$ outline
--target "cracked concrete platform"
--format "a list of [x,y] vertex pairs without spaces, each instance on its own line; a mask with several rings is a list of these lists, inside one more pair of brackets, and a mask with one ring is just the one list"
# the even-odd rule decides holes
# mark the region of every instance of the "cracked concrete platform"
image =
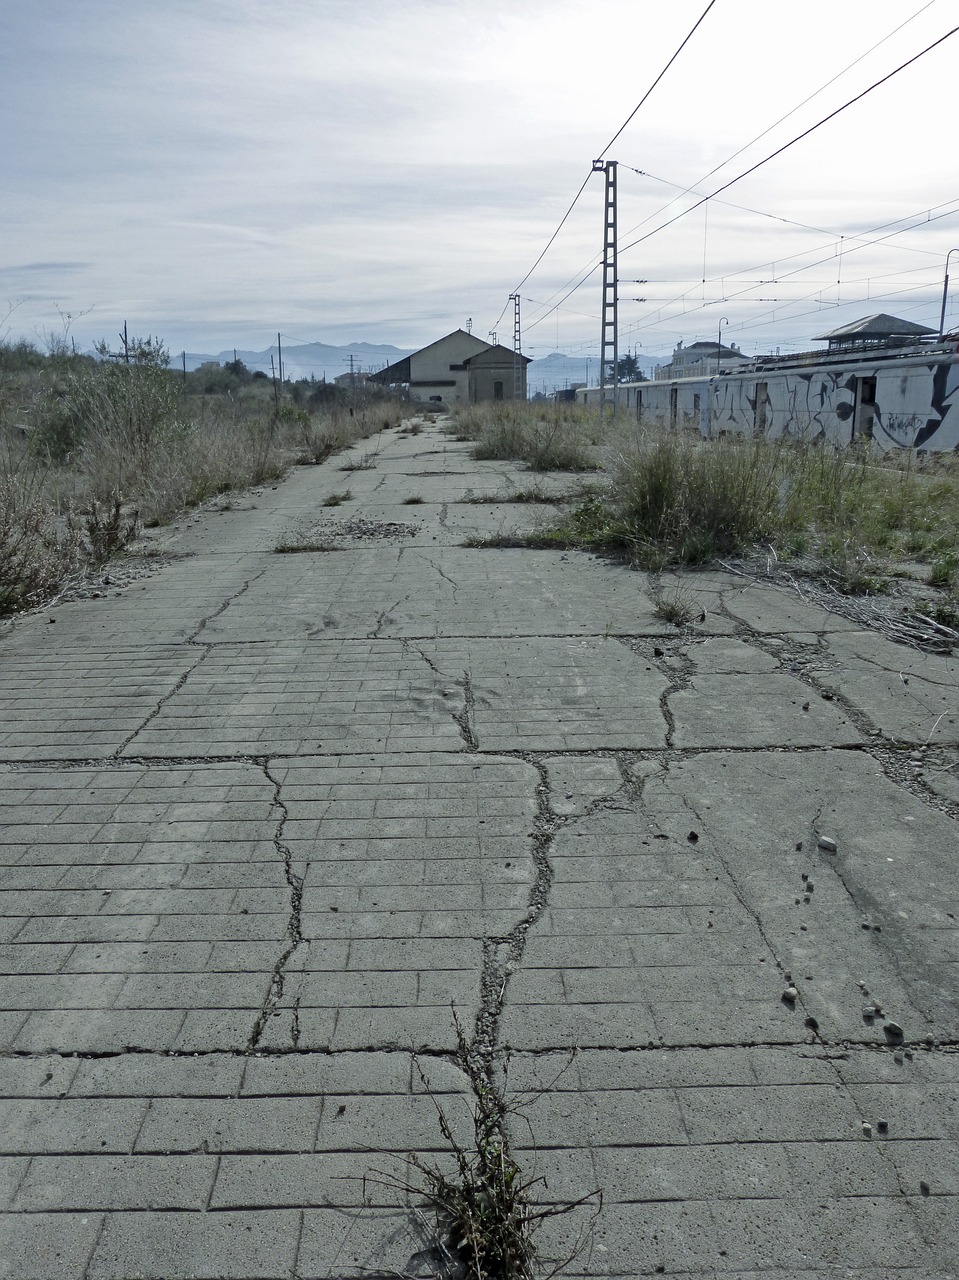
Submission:
[[[0,966],[0,1276],[39,1280],[431,1276],[437,1267],[401,1186],[408,1151],[449,1168],[435,1104],[463,1140],[470,1129],[463,1079],[453,1064],[454,1012],[479,1050],[495,1050],[509,1098],[522,1104],[512,1141],[542,1204],[560,1206],[602,1189],[603,1200],[546,1222],[539,1246],[566,1277],[711,1276],[780,1280],[959,1276],[959,896],[955,869],[959,812],[959,662],[899,647],[768,583],[712,570],[681,580],[706,615],[682,633],[656,618],[657,595],[675,584],[579,554],[463,547],[467,536],[527,529],[549,511],[507,501],[530,477],[505,463],[483,463],[433,425],[416,435],[391,430],[353,452],[154,536],[164,567],[109,596],[59,605],[8,625],[0,639]],[[327,509],[323,499],[350,488],[352,501]],[[338,548],[275,554],[280,544]]]

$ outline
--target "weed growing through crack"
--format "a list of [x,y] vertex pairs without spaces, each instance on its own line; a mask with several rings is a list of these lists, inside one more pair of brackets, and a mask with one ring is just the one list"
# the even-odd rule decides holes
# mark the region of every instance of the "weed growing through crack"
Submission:
[[335,494],[330,494],[323,502],[323,507],[336,507],[344,503],[352,500],[353,496],[352,491],[348,489],[341,493]]
[[537,549],[556,550],[571,549],[579,545],[576,541],[560,532],[545,531],[540,533],[509,533],[486,535],[468,535],[461,544],[464,547],[477,549]]
[[412,496],[404,500],[404,505],[416,505],[423,504],[426,500],[420,496]]
[[292,554],[336,552],[344,549],[332,543],[314,541],[298,542],[283,541],[274,548],[274,554]]
[[369,470],[375,468],[378,458],[379,450],[367,450],[356,460],[351,461],[341,466],[340,470],[346,472],[352,472],[365,470]]
[[558,505],[566,500],[567,495],[550,492],[537,482],[524,488],[502,492],[485,492],[461,499],[464,504],[483,505],[517,504],[542,505]]
[[679,586],[663,593],[657,598],[653,611],[658,619],[680,628],[688,625],[701,614],[701,609],[697,606],[693,596],[686,588]]
[[383,1175],[380,1180],[424,1200],[435,1215],[434,1251],[447,1262],[446,1274],[464,1280],[531,1280],[558,1275],[581,1250],[587,1234],[582,1230],[571,1253],[548,1271],[537,1250],[535,1236],[542,1223],[592,1203],[597,1215],[602,1208],[602,1192],[594,1191],[572,1203],[540,1205],[531,1194],[542,1178],[525,1179],[512,1153],[509,1132],[509,1118],[520,1116],[537,1095],[528,1095],[509,1103],[505,1100],[509,1060],[503,1063],[501,1088],[494,1081],[493,1064],[472,1046],[454,1012],[457,1045],[454,1060],[468,1082],[472,1114],[473,1142],[468,1148],[455,1135],[451,1121],[437,1102],[418,1060],[414,1059],[422,1083],[436,1107],[440,1131],[453,1157],[454,1172],[445,1171],[413,1154],[408,1157],[409,1177],[397,1179]]

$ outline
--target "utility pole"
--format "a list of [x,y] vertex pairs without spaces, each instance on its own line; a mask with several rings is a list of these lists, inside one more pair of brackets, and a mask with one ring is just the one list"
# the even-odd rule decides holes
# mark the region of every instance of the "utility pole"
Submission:
[[[605,176],[603,271],[603,286],[600,367],[600,409],[604,412],[607,402],[611,404],[613,417],[616,417],[618,401],[618,293],[617,230],[617,161],[593,160],[593,171],[603,171]],[[608,390],[611,378],[612,390]]]
[[513,351],[513,400],[525,399],[522,393],[523,387],[521,353],[521,300],[519,294],[512,294],[509,299],[514,302]]
[[123,344],[124,356],[124,362],[129,365],[129,346],[127,328],[127,322],[125,321],[122,333],[119,335]]
[[182,361],[183,379],[184,385],[186,382],[187,375],[186,364],[186,355],[185,350],[182,353]]
[[945,317],[947,302],[949,283],[949,261],[953,253],[959,253],[959,249],[953,248],[947,253],[945,269],[943,290],[939,328],[939,340],[943,338],[945,331]]
[[277,383],[276,370],[272,353],[270,354],[271,365],[271,372],[274,392],[275,410],[278,414],[279,403],[277,387]]
[[278,331],[277,338],[278,355],[279,377],[281,388],[283,383],[284,376],[282,356],[281,337],[280,333]]

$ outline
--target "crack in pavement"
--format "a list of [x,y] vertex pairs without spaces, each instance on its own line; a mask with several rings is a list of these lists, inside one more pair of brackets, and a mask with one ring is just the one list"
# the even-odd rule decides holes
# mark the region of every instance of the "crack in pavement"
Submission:
[[[890,782],[914,795],[930,808],[959,821],[959,804],[939,795],[920,778],[903,774],[902,749],[888,744],[896,740],[887,737],[868,715],[840,690],[832,689],[817,677],[813,663],[799,661],[802,650],[812,648],[793,641],[787,646],[775,644],[775,638],[755,631],[733,615],[721,604],[716,612],[734,625],[734,637],[776,659],[782,671],[814,691],[822,698],[841,707],[850,721],[866,740],[861,746],[843,748],[863,750],[874,759]],[[817,637],[817,651],[821,656],[818,670],[842,665],[829,652],[827,639],[823,633],[815,633]],[[915,744],[909,744],[908,751],[924,750]]]
[[[832,1041],[813,1036],[811,1032],[805,1039],[662,1042],[655,1040],[631,1044],[599,1041],[579,1043],[577,1050],[622,1054],[679,1053],[690,1050],[721,1053],[730,1050],[767,1050],[785,1053],[800,1050],[817,1050],[813,1052],[798,1052],[798,1057],[811,1061],[846,1060],[854,1054],[884,1056],[900,1052],[915,1061],[930,1055],[959,1056],[959,1038],[937,1037],[937,1044],[930,1044],[924,1039],[905,1039],[894,1046],[876,1041],[847,1039]],[[171,1049],[132,1045],[108,1050],[65,1050],[52,1047],[44,1050],[0,1049],[0,1061],[19,1062],[39,1062],[52,1059],[64,1061],[109,1061],[132,1057],[151,1059],[188,1060],[207,1057],[246,1060],[251,1056],[248,1046],[215,1046],[207,1048]],[[454,1056],[449,1049],[401,1046],[392,1041],[339,1048],[324,1046],[273,1046],[257,1050],[255,1056],[260,1059],[293,1058],[351,1059],[358,1054],[400,1055],[449,1063]],[[571,1046],[557,1044],[525,1049],[510,1049],[511,1056],[518,1059],[561,1055],[568,1057]]]
[[108,759],[118,760],[135,739],[158,717],[167,703],[181,691],[189,678],[199,667],[210,654],[211,644],[198,639],[207,624],[225,612],[228,607],[245,593],[266,572],[265,568],[256,576],[247,580],[219,606],[211,613],[202,618],[194,631],[181,643],[202,650],[193,665],[181,675],[174,685],[157,703],[141,724],[120,744]]
[[468,670],[463,673],[463,677],[454,684],[463,691],[463,709],[458,712],[451,712],[452,718],[459,728],[464,742],[464,750],[474,754],[479,752],[479,745],[474,728],[475,714],[475,698],[470,674]]
[[[712,846],[714,854],[721,866],[734,896],[746,914],[752,921],[782,978],[785,987],[790,987],[793,982],[792,972],[783,961],[761,918],[759,911],[752,905],[723,852],[718,840]],[[805,1003],[801,988],[795,997],[794,1003],[806,1013],[806,1025],[811,1028],[818,1041],[818,1028],[814,1019],[810,1022],[812,1015]],[[673,792],[677,799],[693,816],[700,827],[708,825],[687,796]],[[662,775],[668,786],[669,769],[668,764]]]
[[193,633],[186,639],[185,643],[190,644],[197,643],[200,635],[205,629],[207,625],[225,612],[231,605],[248,591],[251,586],[267,573],[267,569],[263,569],[260,573],[247,580],[214,611],[202,619]]
[[672,696],[691,687],[695,666],[684,650],[692,643],[704,643],[703,639],[696,640],[691,632],[680,637],[629,637],[617,635],[613,637],[633,654],[648,659],[668,682],[659,697],[659,707],[666,726],[665,748],[668,752],[674,749],[676,722],[670,703]]
[[[449,715],[459,729],[464,745],[463,750],[471,754],[479,754],[480,750],[474,727],[475,713],[475,696],[469,671],[464,671],[461,678],[455,679],[440,669],[434,660],[420,648],[416,648],[416,652],[434,674],[450,682],[463,693],[463,707],[458,711],[450,708]],[[407,653],[411,642],[402,638],[399,642]],[[501,757],[507,753],[497,752],[490,754],[494,758]]]
[[210,650],[209,646],[199,646],[201,650],[192,666],[183,672],[171,689],[159,699],[155,706],[139,726],[127,736],[111,755],[106,758],[107,762],[120,760],[124,752],[147,727],[160,715],[165,705],[182,690],[190,676],[192,676],[209,655]]
[[393,611],[402,603],[409,598],[408,594],[399,598],[391,605],[379,613],[376,623],[373,629],[367,632],[366,639],[371,640],[376,640],[381,638],[380,631],[390,617]]
[[[302,933],[302,900],[304,881],[294,870],[292,850],[283,842],[283,832],[290,813],[282,797],[282,784],[271,772],[269,759],[261,758],[259,762],[264,776],[273,788],[273,806],[279,812],[273,838],[274,850],[282,860],[285,878],[290,891],[290,915],[286,932],[289,942],[273,967],[270,985],[262,1007],[251,1032],[247,1046],[247,1052],[256,1051],[270,1018],[277,1012],[284,993],[288,964],[299,947],[307,942]],[[294,1046],[299,1042],[299,1003],[297,1000],[293,1016]]]
[[[615,759],[622,754],[634,754],[638,759],[662,760],[667,764],[708,755],[760,755],[766,753],[804,755],[827,755],[837,750],[875,757],[876,748],[869,743],[848,743],[839,748],[815,744],[785,745],[771,743],[761,746],[700,746],[672,749],[649,747],[631,752],[620,748],[566,748],[546,749],[534,752],[518,748],[476,749],[475,755],[491,759],[512,759],[527,760],[532,756],[543,759]],[[197,755],[143,756],[129,755],[116,759],[110,755],[79,758],[48,757],[22,758],[0,758],[0,767],[13,772],[26,772],[38,769],[66,772],[102,768],[106,765],[148,768],[213,765],[229,763],[256,764],[264,758],[258,753],[214,753]],[[269,759],[276,761],[311,759],[366,759],[383,755],[408,756],[411,760],[422,759],[422,753],[368,749],[351,751],[338,748],[334,750],[311,749],[305,755],[294,752],[271,752]]]
[[633,803],[641,798],[646,779],[636,777],[629,770],[627,761],[637,753],[616,753],[614,757],[619,765],[624,784],[611,795],[596,797],[580,813],[560,814],[554,809],[547,757],[523,752],[518,756],[535,770],[539,779],[537,787],[537,810],[529,836],[534,873],[525,913],[507,934],[490,936],[484,940],[480,987],[480,1006],[475,1022],[471,1048],[488,1077],[492,1079],[494,1059],[499,1047],[500,1025],[511,978],[521,966],[528,936],[547,909],[555,873],[550,856],[556,837],[560,831],[602,811],[623,807],[616,802],[625,796]]
[[442,579],[446,581],[452,588],[453,600],[455,606],[457,594],[459,588],[457,582],[452,578],[433,560],[428,556],[423,556],[426,560]]
[[554,872],[549,855],[557,832],[566,822],[555,811],[552,804],[551,783],[546,765],[537,757],[525,756],[526,762],[534,768],[539,778],[537,789],[537,810],[529,836],[534,873],[525,913],[507,935],[491,936],[484,941],[480,988],[480,1007],[476,1018],[471,1048],[488,1077],[492,1078],[494,1055],[498,1046],[500,1023],[510,978],[521,964],[527,936],[547,908]]

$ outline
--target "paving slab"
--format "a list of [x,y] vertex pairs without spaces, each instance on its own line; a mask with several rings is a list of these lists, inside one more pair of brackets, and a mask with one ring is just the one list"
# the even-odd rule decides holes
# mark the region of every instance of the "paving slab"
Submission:
[[[578,1209],[543,1220],[540,1267],[565,1277],[728,1276],[741,1280],[956,1279],[959,1191],[958,662],[902,648],[769,582],[721,567],[658,578],[575,552],[469,545],[488,535],[535,529],[554,508],[512,499],[535,483],[541,497],[575,492],[582,476],[534,476],[512,463],[478,462],[438,424],[420,422],[147,535],[149,576],[17,619],[0,641],[0,1276],[88,1280],[443,1275],[412,1155],[455,1177],[449,1136],[470,1147],[475,1101],[455,1054],[462,1038],[506,1104],[514,1154],[543,1208]],[[658,617],[657,600],[679,588],[699,606],[680,630]]]

